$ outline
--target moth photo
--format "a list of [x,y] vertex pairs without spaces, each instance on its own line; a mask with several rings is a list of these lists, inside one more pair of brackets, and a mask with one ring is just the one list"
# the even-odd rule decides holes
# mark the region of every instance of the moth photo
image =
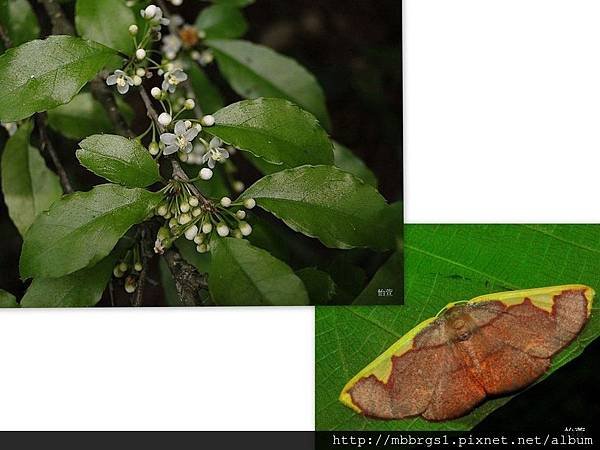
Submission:
[[0,207],[0,305],[13,307],[314,305],[319,304],[402,304],[402,175],[401,159],[402,77],[400,59],[401,12],[395,1],[356,1],[339,8],[340,1],[253,1],[0,0],[0,83],[4,88],[0,101],[1,198]]
[[600,225],[405,225],[405,305],[399,306],[316,308],[316,430],[479,431],[560,430],[575,424],[590,429],[597,406],[594,374],[598,367],[598,344],[593,341],[600,335],[600,316],[594,293],[600,288]]

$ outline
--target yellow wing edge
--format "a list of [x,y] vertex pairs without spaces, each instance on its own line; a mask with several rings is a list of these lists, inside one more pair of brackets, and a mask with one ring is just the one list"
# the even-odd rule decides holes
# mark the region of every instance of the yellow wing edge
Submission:
[[500,292],[482,295],[467,301],[459,301],[450,303],[440,310],[436,316],[425,320],[417,325],[405,334],[397,341],[348,381],[340,393],[339,400],[344,404],[358,413],[362,413],[361,409],[353,403],[349,391],[358,380],[372,375],[384,383],[389,379],[392,367],[392,356],[400,356],[412,348],[415,336],[434,321],[443,311],[460,304],[468,304],[489,301],[499,301],[508,306],[523,303],[527,297],[536,306],[549,312],[552,310],[554,296],[568,290],[583,290],[587,301],[588,311],[587,316],[590,317],[595,292],[593,288],[580,284],[569,284],[556,286]]

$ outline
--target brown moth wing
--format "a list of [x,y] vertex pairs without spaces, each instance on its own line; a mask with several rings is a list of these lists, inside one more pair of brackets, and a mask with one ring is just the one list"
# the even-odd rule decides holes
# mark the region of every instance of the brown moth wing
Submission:
[[487,301],[452,307],[415,336],[412,348],[402,355],[392,357],[391,374],[385,383],[372,375],[358,380],[349,391],[352,401],[366,415],[388,419],[398,419],[419,415],[429,420],[437,421],[453,419],[468,413],[487,396],[507,394],[518,390],[532,383],[546,372],[550,365],[550,358],[573,340],[586,323],[588,303],[583,290],[566,290],[555,296],[551,313],[536,306],[527,298],[521,304],[507,305],[499,301]]

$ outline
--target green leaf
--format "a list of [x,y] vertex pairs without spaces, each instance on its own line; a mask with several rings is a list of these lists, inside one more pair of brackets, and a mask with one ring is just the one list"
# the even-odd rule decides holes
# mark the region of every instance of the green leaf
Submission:
[[398,252],[394,252],[379,269],[365,288],[354,301],[353,304],[360,305],[402,304],[404,295],[403,290],[403,269],[402,271],[403,260],[402,255]]
[[353,154],[351,150],[337,142],[333,141],[334,157],[334,162],[335,166],[355,175],[366,183],[376,187],[378,183],[376,178],[372,171],[370,170],[360,158]]
[[[108,118],[104,109],[93,97],[90,93],[85,92],[78,94],[67,104],[56,107],[48,112],[48,123],[53,129],[67,137],[74,140],[79,140],[84,138],[93,134],[106,133],[112,131],[114,127]],[[126,117],[132,117],[133,113],[129,105],[117,99],[118,106]]]
[[129,189],[116,185],[107,184],[94,187],[90,192],[78,192],[65,196],[53,204],[49,211],[41,214],[26,233],[20,260],[20,271],[23,278],[37,277],[50,278],[63,276],[96,263],[108,255],[117,242],[131,226],[143,221],[161,200],[161,195],[140,189]]
[[134,49],[134,45],[132,37],[128,31],[129,26],[136,23],[136,17],[131,9],[126,6],[124,0],[77,0],[75,11],[75,23],[78,34],[90,40],[98,42],[116,50],[119,50],[127,54],[131,54]]
[[19,307],[19,305],[16,300],[16,297],[12,294],[2,289],[0,289],[0,308],[12,308]]
[[57,175],[47,168],[44,160],[37,149],[29,145],[29,140],[32,127],[32,123],[28,122],[19,127],[17,131],[7,142],[2,158],[1,166],[2,188],[5,202],[8,208],[9,215],[22,236],[41,212],[48,209],[52,203],[62,195],[62,189]]
[[393,238],[392,233],[385,226],[386,222],[380,219],[388,207],[384,198],[371,186],[365,184],[353,175],[332,166],[304,166],[286,170],[262,178],[244,192],[239,199],[254,198],[259,206],[283,220],[289,227],[308,236],[317,238],[328,247],[337,248],[370,247],[378,249],[391,249]]
[[139,141],[116,135],[93,135],[79,143],[81,148],[77,150],[76,155],[82,165],[98,175],[103,177],[110,181],[131,187],[144,187],[152,184],[160,180],[159,167],[148,152]]
[[[414,326],[437,313],[450,302],[470,299],[476,296],[511,289],[531,288],[572,283],[586,284],[596,289],[600,286],[600,246],[598,225],[405,225],[405,269],[406,297],[404,306],[317,308],[316,319],[317,389],[316,421],[318,429],[416,430],[469,430],[493,411],[507,403],[512,397],[504,397],[487,401],[466,416],[455,420],[440,422],[429,422],[420,418],[386,421],[369,419],[357,414],[337,401],[337,397],[347,381]],[[592,313],[588,323],[577,339],[553,358],[551,367],[542,380],[579,355],[585,347],[600,335],[600,307],[592,306]]]
[[21,307],[51,308],[56,307],[87,307],[96,305],[101,298],[104,290],[111,277],[116,258],[112,253],[95,265],[58,278],[35,278],[21,301]]
[[211,273],[211,253],[199,253],[196,249],[196,244],[182,237],[177,240],[175,244],[181,255],[186,261],[194,266],[201,273]]
[[114,54],[112,50],[100,44],[72,36],[51,36],[44,40],[34,40],[10,49],[0,56],[0,85],[4,87],[0,104],[0,120],[6,122],[19,120],[29,116],[36,112],[44,111],[69,102],[89,80],[93,78]]
[[189,66],[186,72],[188,75],[195,95],[198,103],[202,110],[206,114],[211,114],[220,109],[223,108],[224,104],[223,98],[218,90],[200,67],[194,62],[190,62]]
[[0,24],[6,31],[11,41],[13,47],[20,45],[25,42],[35,39],[39,36],[40,30],[36,16],[27,0],[0,0]]
[[330,121],[325,102],[323,91],[314,76],[294,60],[285,56],[281,55],[266,47],[242,40],[209,40],[204,43],[213,50],[221,72],[236,92],[244,98],[275,97],[287,99],[315,115],[326,129],[330,129]]
[[214,115],[216,121],[214,126],[204,128],[207,132],[220,138],[227,143],[260,157],[271,163],[280,165],[282,169],[307,164],[333,164],[333,154],[332,145],[326,133],[319,125],[314,117],[286,100],[271,98],[261,98],[254,100],[247,100],[232,104],[218,111]]
[[212,269],[209,279],[209,289],[214,301],[218,305],[277,305],[281,306],[302,305],[307,305],[309,301],[306,291],[302,282],[285,263],[275,258],[265,251],[252,246],[246,239],[222,238],[212,252]]
[[336,286],[333,280],[327,273],[312,267],[309,267],[296,271],[296,275],[301,279],[305,286],[312,304],[319,305],[323,305],[328,304],[336,292]]
[[202,10],[197,19],[195,25],[198,29],[205,32],[207,39],[227,39],[239,37],[245,34],[248,28],[248,24],[239,9],[234,6],[223,4],[216,4]]

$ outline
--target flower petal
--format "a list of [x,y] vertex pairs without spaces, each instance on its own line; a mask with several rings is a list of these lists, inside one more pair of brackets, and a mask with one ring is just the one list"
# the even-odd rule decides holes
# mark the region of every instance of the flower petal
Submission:
[[160,141],[167,145],[171,145],[175,144],[177,137],[175,134],[171,133],[162,133],[160,137]]
[[182,149],[185,153],[189,153],[191,152],[193,148],[192,144],[188,142],[184,148]]
[[187,131],[184,135],[187,140],[191,142],[192,141],[195,139],[199,132],[198,131],[196,128],[192,128],[188,130]]
[[113,85],[117,83],[117,78],[118,78],[116,74],[112,74],[107,77],[106,82],[107,85]]
[[169,145],[164,149],[163,154],[165,155],[169,155],[175,153],[179,150],[179,147],[176,145]]
[[213,137],[209,143],[209,146],[212,148],[220,147],[222,144],[222,143],[221,139],[217,137]]
[[181,136],[182,134],[183,136],[186,131],[186,129],[185,122],[180,120],[181,121],[176,122],[174,129],[176,135]]
[[117,85],[117,89],[120,94],[125,94],[128,92],[129,88],[129,84],[126,84],[122,85]]

